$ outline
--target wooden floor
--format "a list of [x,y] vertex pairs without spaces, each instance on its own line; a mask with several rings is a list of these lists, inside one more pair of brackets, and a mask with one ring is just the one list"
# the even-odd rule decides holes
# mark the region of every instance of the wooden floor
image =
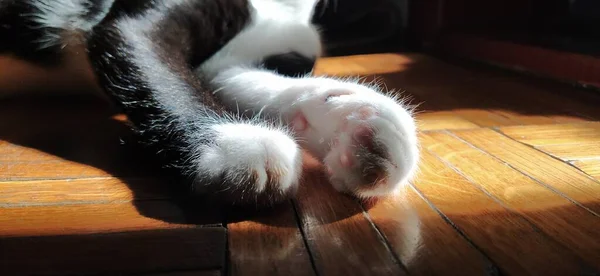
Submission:
[[0,103],[0,275],[79,274],[194,275],[434,275],[600,275],[600,97],[593,93],[472,66],[457,66],[423,55],[378,54],[374,55],[324,59],[318,63],[318,74],[374,76],[388,88],[402,91],[418,105],[422,158],[419,175],[398,197],[366,203],[335,193],[324,178],[319,163],[307,155],[304,179],[297,199],[274,210],[257,214],[222,212],[211,207],[181,202],[166,187],[170,180],[155,174],[152,166],[128,142],[130,138],[122,117],[112,113],[104,104],[86,100],[5,101]]

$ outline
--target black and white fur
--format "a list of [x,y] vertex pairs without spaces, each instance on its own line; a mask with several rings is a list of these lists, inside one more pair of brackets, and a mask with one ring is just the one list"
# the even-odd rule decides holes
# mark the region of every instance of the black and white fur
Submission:
[[305,148],[324,162],[332,184],[337,190],[361,197],[376,197],[392,193],[412,176],[417,167],[418,149],[415,123],[409,109],[377,88],[349,80],[309,76],[315,61],[322,53],[318,29],[311,22],[318,0],[10,0],[0,5],[0,40],[13,41],[4,47],[29,61],[57,61],[66,53],[62,49],[78,43],[86,43],[88,56],[100,85],[128,116],[140,141],[164,161],[165,165],[175,169],[185,177],[194,193],[208,194],[235,204],[275,203],[293,196],[300,179],[302,167],[301,148]]

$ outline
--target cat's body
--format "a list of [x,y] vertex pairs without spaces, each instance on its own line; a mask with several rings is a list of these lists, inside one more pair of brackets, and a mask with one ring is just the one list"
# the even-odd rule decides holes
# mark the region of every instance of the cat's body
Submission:
[[11,41],[1,48],[28,60],[48,64],[59,63],[65,54],[64,46],[83,43],[99,84],[109,96],[128,116],[141,143],[159,156],[164,164],[178,170],[195,193],[203,193],[238,204],[275,203],[294,195],[301,173],[301,146],[322,160],[328,169],[332,184],[337,189],[363,198],[389,194],[411,177],[416,168],[418,153],[415,122],[407,108],[375,89],[352,81],[307,77],[322,50],[319,35],[311,21],[317,0],[11,0],[0,3],[0,41]]

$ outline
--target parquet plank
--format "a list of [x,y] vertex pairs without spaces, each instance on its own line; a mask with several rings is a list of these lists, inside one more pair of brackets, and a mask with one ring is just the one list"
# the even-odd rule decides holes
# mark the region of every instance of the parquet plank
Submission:
[[15,236],[25,237],[30,236],[67,235],[100,233],[152,229],[173,229],[187,226],[176,223],[186,223],[186,217],[182,210],[174,203],[163,201],[148,201],[146,202],[133,202],[106,204],[90,204],[47,206],[39,206],[16,208],[0,208],[0,237]]
[[361,206],[353,199],[335,191],[327,181],[316,161],[305,162],[311,168],[305,169],[306,175],[300,188],[296,204],[299,217],[318,275],[405,275],[405,271],[396,262],[393,256],[371,223],[364,215]]
[[443,129],[464,129],[479,128],[479,126],[451,112],[437,112],[433,113],[422,113],[417,115],[417,121],[418,129],[422,131],[438,130]]
[[371,219],[389,242],[396,255],[407,269],[410,275],[449,275],[460,271],[460,275],[483,275],[490,270],[491,265],[488,259],[465,239],[415,192],[414,188],[408,186],[398,196],[389,198],[376,203],[374,207],[368,210]]
[[586,160],[580,160],[574,161],[571,163],[580,169],[587,174],[593,177],[598,180],[600,180],[600,159],[590,159]]
[[12,162],[25,161],[29,162],[38,161],[49,161],[53,160],[58,161],[63,160],[51,154],[31,148],[17,145],[4,141],[0,140],[0,162]]
[[297,224],[295,215],[292,205],[288,203],[273,211],[265,212],[246,219],[245,221],[228,223],[228,242],[230,258],[230,275],[247,275],[251,276],[258,275],[315,275],[311,263],[310,257],[299,228]]
[[482,127],[502,126],[507,125],[516,125],[520,124],[520,122],[505,116],[503,116],[488,110],[476,109],[469,109],[463,108],[461,109],[456,109],[452,110],[452,112]]
[[541,115],[525,114],[521,114],[517,112],[509,110],[501,109],[494,109],[493,112],[502,116],[509,119],[514,122],[519,122],[511,125],[536,125],[551,124],[555,124],[556,120],[548,116]]
[[[503,206],[491,198],[430,153],[425,150],[422,154],[421,173],[414,184],[417,189],[446,216],[499,267],[502,272],[509,275],[578,275],[582,269],[577,258],[557,243],[543,235],[521,216],[509,211]],[[516,243],[514,237],[519,237]]]
[[225,229],[221,227],[208,227],[204,228],[182,228],[178,229],[107,233],[103,234],[0,238],[0,265],[3,275],[67,275],[100,274],[112,275],[126,273],[139,273],[157,271],[190,270],[215,269],[223,266],[225,257]]
[[[430,58],[422,55],[385,53],[380,54],[358,55],[339,57],[330,57],[318,59],[315,68],[314,73],[317,75],[355,76],[361,75],[361,76],[378,74],[379,75],[391,73],[396,74],[415,69],[414,65],[424,65],[423,63],[417,64],[417,61],[427,62]],[[439,66],[433,69],[441,68]],[[426,73],[426,70],[420,70]]]
[[8,181],[46,179],[72,179],[98,177],[110,177],[114,175],[99,168],[93,166],[71,161],[34,161],[32,162],[8,162],[0,163],[0,181]]
[[600,101],[600,97],[588,91],[554,83],[525,76],[510,74],[504,75],[496,70],[488,70],[481,68],[483,70],[477,70],[478,73],[483,74],[489,79],[493,80],[493,86],[489,85],[493,90],[493,97],[515,98],[521,101],[522,110],[538,110],[532,103],[538,105],[545,114],[553,118],[558,122],[563,122],[575,120],[595,120],[600,119],[600,111],[595,107]]
[[567,164],[530,147],[522,144],[492,130],[486,129],[458,131],[453,132],[460,138],[500,159],[521,172],[556,190],[565,196],[577,202],[598,216],[600,213],[600,184],[589,177],[580,171]]
[[0,182],[0,207],[7,207],[41,205],[57,205],[74,204],[97,203],[120,202],[135,200],[164,199],[168,199],[170,195],[167,184],[158,180],[150,179],[128,179],[106,178],[92,178],[90,179],[56,180],[28,181],[18,181]]
[[561,159],[565,161],[584,159],[600,158],[600,141],[595,141],[593,142],[575,143],[543,145],[535,146],[537,149],[551,155]]
[[586,122],[588,123],[568,124],[561,124],[534,126],[526,126],[504,127],[500,128],[500,131],[506,135],[518,141],[534,146],[561,144],[580,143],[600,142],[600,122]]
[[596,230],[600,224],[600,218],[575,205],[570,201],[537,182],[507,166],[502,162],[446,133],[430,133],[421,135],[422,142],[426,148],[450,164],[487,193],[499,200],[505,205],[527,218],[548,235],[570,249],[591,265],[596,265],[600,270],[600,233]]

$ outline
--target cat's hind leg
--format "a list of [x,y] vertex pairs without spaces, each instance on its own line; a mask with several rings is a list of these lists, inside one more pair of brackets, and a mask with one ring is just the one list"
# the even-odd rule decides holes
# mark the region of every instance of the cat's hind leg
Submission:
[[[154,6],[135,7],[135,2],[121,1],[123,10],[138,8],[132,15],[125,13],[118,14],[95,29],[89,43],[90,59],[97,74],[99,83],[127,115],[140,142],[166,166],[176,170],[187,182],[190,191],[234,204],[253,205],[270,205],[285,200],[294,194],[301,172],[301,152],[295,140],[284,127],[257,120],[243,119],[225,110],[214,98],[206,84],[192,73],[191,65],[196,57],[209,55],[219,47],[219,43],[236,35],[244,25],[247,8],[242,1],[202,1],[184,0],[158,3]],[[211,32],[198,33],[197,30],[210,29],[227,21],[230,27]]]

